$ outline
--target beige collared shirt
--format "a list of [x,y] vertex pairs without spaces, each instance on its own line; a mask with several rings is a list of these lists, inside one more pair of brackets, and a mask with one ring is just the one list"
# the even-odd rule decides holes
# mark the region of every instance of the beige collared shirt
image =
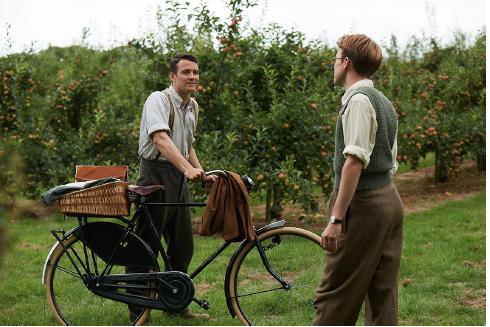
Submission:
[[[140,157],[150,160],[156,159],[159,155],[159,151],[152,141],[151,134],[159,130],[167,131],[180,153],[187,159],[189,158],[189,152],[195,139],[196,125],[197,125],[196,116],[192,109],[192,105],[191,101],[194,101],[195,111],[198,112],[198,106],[195,100],[191,99],[185,103],[172,86],[162,91],[153,92],[147,99],[143,108],[140,127],[139,148],[138,153]],[[174,109],[174,119],[172,131],[170,132],[169,122],[170,106],[167,95],[165,93],[169,93]],[[161,155],[158,159],[165,160]]]
[[[342,117],[342,121],[345,147],[343,154],[345,158],[349,154],[354,156],[362,161],[364,165],[364,169],[369,165],[370,159],[375,143],[377,129],[378,125],[376,119],[376,113],[374,108],[366,95],[358,93],[352,96]],[[353,84],[350,88],[346,90],[342,98],[342,106],[346,103],[357,88],[364,86],[373,86],[372,80],[364,79]],[[397,152],[397,140],[395,139],[392,151],[392,156],[394,165],[391,171],[392,176],[396,172],[398,165],[396,160]]]

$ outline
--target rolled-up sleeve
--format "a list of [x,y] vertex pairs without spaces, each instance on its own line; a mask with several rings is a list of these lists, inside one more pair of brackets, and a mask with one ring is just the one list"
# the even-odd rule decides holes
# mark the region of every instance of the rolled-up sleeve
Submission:
[[[393,147],[392,152],[392,159],[394,164],[393,167],[390,172],[392,176],[396,173],[398,169],[397,154],[397,138],[395,138]],[[395,136],[396,135],[398,135],[398,130],[397,128]]]
[[362,161],[364,169],[369,165],[370,159],[375,143],[377,127],[376,114],[374,109],[367,96],[363,94],[356,94],[351,98],[342,118],[345,148],[343,152],[344,158],[348,155],[352,155]]
[[155,132],[160,130],[164,130],[170,133],[169,122],[169,105],[168,100],[161,96],[158,92],[155,92],[150,95],[145,103],[144,108],[146,121],[147,131],[148,136]]

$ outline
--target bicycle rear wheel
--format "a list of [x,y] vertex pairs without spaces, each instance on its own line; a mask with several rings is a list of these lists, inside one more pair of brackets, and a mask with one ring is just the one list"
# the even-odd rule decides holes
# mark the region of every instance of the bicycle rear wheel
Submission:
[[314,308],[313,303],[316,291],[323,271],[325,252],[320,246],[320,237],[311,232],[302,229],[291,227],[282,227],[260,234],[258,238],[273,271],[289,284],[290,289],[284,289],[278,281],[266,270],[255,244],[251,241],[241,250],[232,264],[229,279],[229,295],[233,311],[242,323],[246,325],[310,325],[314,317]]
[[[149,317],[150,309],[144,309],[139,315],[130,317],[127,304],[97,296],[88,289],[67,254],[76,261],[79,269],[83,269],[80,263],[88,259],[92,272],[97,275],[106,267],[106,263],[95,253],[88,248],[84,246],[77,233],[72,233],[63,243],[56,246],[48,260],[48,265],[46,270],[45,285],[48,302],[58,322],[64,325],[142,325]],[[125,274],[125,266],[120,265],[111,267],[110,274]],[[142,295],[147,295],[148,291],[142,291]],[[150,296],[155,297],[154,291]],[[77,260],[77,254],[81,260]],[[84,255],[87,250],[87,256]]]

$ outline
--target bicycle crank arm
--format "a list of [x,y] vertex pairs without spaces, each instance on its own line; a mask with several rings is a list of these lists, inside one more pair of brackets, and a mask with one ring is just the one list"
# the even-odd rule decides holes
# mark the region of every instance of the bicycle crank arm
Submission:
[[194,298],[193,297],[193,301],[196,303],[202,308],[206,310],[208,310],[210,306],[209,302],[208,302],[205,300],[201,300]]

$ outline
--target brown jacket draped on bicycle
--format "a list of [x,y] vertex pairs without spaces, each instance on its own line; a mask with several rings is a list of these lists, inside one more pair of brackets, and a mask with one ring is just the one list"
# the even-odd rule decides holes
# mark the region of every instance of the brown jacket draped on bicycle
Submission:
[[252,242],[255,235],[253,228],[251,215],[248,202],[248,192],[246,187],[240,176],[233,172],[228,172],[228,178],[220,177],[214,183],[209,195],[207,205],[202,217],[201,225],[199,233],[205,236],[213,235],[218,232],[222,232],[225,241],[241,241],[246,239]]

